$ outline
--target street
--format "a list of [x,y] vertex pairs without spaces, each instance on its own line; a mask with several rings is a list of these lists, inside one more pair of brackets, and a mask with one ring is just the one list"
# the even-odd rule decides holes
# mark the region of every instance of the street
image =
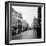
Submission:
[[12,38],[13,40],[22,39],[33,39],[37,38],[37,32],[33,30],[28,30],[24,32],[22,32],[19,34],[13,36]]

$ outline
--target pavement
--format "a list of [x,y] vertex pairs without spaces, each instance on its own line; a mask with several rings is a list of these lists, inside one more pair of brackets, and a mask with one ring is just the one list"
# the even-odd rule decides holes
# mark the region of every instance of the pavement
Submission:
[[16,40],[19,39],[36,39],[37,37],[37,32],[33,30],[28,30],[24,32],[22,32],[19,34],[13,36],[12,39]]

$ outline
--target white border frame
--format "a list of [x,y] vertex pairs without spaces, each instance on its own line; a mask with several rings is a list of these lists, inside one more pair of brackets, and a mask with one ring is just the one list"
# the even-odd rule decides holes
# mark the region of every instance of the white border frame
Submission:
[[[8,43],[21,43],[32,42],[37,42],[44,41],[44,4],[42,7],[42,12],[41,10],[42,14],[42,26],[41,24],[42,30],[42,38],[40,39],[30,39],[18,40],[12,40],[10,41],[10,20],[9,23],[9,41],[11,42]],[[11,4],[13,3],[9,3],[9,20],[10,18],[10,4]],[[40,5],[40,6],[42,5],[38,4],[36,5]],[[32,4],[35,5],[37,4]],[[19,4],[21,4],[20,2]],[[32,5],[31,3],[30,5]],[[24,4],[24,3],[23,2],[23,4]]]

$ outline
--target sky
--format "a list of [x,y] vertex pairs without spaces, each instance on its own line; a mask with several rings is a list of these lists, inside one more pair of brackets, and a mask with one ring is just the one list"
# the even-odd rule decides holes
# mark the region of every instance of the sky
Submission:
[[23,20],[27,20],[26,21],[29,25],[31,28],[31,24],[33,23],[34,16],[35,17],[37,18],[38,14],[38,7],[31,7],[19,6],[12,6],[12,8],[18,12],[20,12],[22,14]]

